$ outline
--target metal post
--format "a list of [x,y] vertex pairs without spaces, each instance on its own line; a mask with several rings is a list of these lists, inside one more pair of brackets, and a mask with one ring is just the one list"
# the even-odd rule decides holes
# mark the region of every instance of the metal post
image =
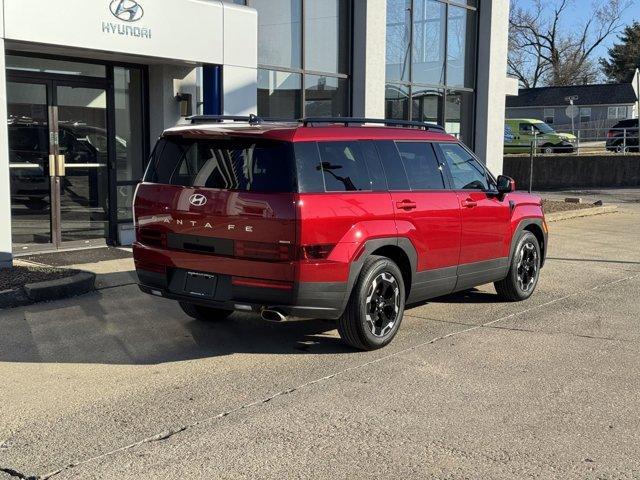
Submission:
[[625,127],[623,130],[623,154],[625,154],[626,156],[627,150],[627,145],[626,138],[627,130]]
[[576,155],[579,155],[580,149],[581,134],[581,130],[578,130],[577,134],[576,147]]
[[529,187],[528,192],[532,194],[533,178],[533,170],[535,153],[537,150],[537,134],[534,133],[534,138],[532,142],[531,141],[530,162],[530,168]]

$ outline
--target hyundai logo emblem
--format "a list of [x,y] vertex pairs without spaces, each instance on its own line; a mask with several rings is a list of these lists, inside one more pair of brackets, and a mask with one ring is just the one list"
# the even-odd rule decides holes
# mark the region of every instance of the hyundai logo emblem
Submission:
[[112,0],[110,4],[110,10],[113,15],[120,20],[127,22],[134,22],[139,20],[144,16],[144,11],[140,4],[133,0]]
[[190,196],[189,201],[192,205],[197,206],[203,206],[207,203],[207,199],[204,195],[200,194],[195,194]]

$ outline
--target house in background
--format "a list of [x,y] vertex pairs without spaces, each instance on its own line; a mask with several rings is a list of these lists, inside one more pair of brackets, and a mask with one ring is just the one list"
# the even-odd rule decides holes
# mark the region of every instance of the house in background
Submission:
[[[558,131],[572,131],[572,114],[575,129],[585,130],[585,136],[592,137],[606,135],[606,130],[622,119],[638,117],[638,89],[635,79],[633,83],[613,84],[581,85],[561,87],[549,87],[525,89],[520,89],[518,96],[508,96],[506,102],[506,118],[526,118],[542,120]],[[573,109],[567,99],[571,97],[575,98]]]

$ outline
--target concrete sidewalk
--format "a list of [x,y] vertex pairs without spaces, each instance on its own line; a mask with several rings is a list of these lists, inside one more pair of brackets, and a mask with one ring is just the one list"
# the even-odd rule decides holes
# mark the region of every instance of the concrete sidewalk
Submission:
[[95,249],[57,252],[38,255],[31,255],[27,257],[19,257],[14,260],[15,265],[35,265],[60,267],[90,272],[96,274],[96,281],[95,286],[97,290],[135,284],[137,280],[131,249],[125,248],[102,247]]

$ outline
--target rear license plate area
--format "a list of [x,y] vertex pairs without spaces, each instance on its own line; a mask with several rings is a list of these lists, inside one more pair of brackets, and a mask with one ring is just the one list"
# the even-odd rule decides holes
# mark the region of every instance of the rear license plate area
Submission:
[[215,293],[217,282],[217,276],[209,274],[197,272],[186,272],[184,290],[188,294],[203,297],[213,297]]

